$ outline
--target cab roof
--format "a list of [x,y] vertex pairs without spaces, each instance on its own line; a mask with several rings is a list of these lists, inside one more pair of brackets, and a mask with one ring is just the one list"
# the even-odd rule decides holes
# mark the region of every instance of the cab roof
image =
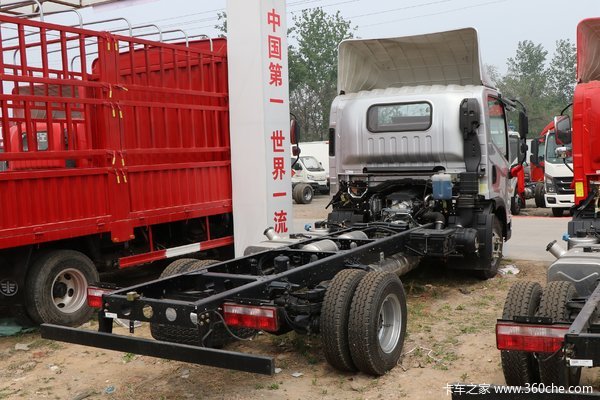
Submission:
[[578,25],[577,30],[577,81],[582,83],[600,80],[600,18],[590,18],[582,20]]
[[363,90],[382,89],[393,87],[428,85],[481,85],[492,86],[482,70],[480,58],[477,31],[473,28],[465,28],[451,31],[394,38],[345,40],[339,46],[338,69],[338,91],[353,93]]

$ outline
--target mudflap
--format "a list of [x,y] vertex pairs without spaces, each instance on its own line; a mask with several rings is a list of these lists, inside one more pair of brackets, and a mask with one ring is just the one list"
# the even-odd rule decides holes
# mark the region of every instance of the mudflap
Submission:
[[17,305],[23,305],[25,301],[25,281],[27,272],[32,256],[32,252],[26,249],[20,251],[10,250],[3,252],[0,256],[0,306]]
[[481,262],[483,257],[486,259],[491,259],[491,254],[486,254],[492,247],[492,242],[493,224],[495,215],[486,209],[483,213],[478,213],[474,215],[472,227],[477,230],[477,238],[479,242],[479,257],[475,254],[459,255],[449,256],[447,266],[452,269],[465,270],[481,270],[486,269],[481,265],[487,265],[487,263]]
[[[491,259],[491,255],[493,232],[493,226],[495,215],[491,213],[486,213],[484,214],[478,214],[476,217],[477,224],[476,227],[478,234],[478,239],[480,244],[479,249],[479,259]],[[473,269],[479,269],[478,267]]]

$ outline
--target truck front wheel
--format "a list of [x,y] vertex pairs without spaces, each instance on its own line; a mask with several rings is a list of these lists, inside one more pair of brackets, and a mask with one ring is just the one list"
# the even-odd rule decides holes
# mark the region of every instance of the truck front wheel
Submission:
[[87,305],[87,288],[89,284],[99,280],[98,272],[90,259],[85,255],[79,252],[70,250],[55,250],[43,255],[34,262],[27,276],[26,284],[27,312],[31,319],[37,323],[49,323],[68,326],[78,326],[90,320],[94,310]]
[[[534,316],[539,306],[542,293],[542,288],[540,284],[536,282],[521,281],[512,285],[508,292],[503,311],[502,318],[506,320],[511,320],[516,316]],[[539,382],[539,377],[538,364],[532,353],[517,351],[501,351],[501,356],[502,368],[505,379],[507,385],[514,386],[524,386],[528,384]]]
[[360,282],[353,297],[352,302],[348,327],[348,338],[353,363],[361,372],[377,376],[381,376],[396,366],[401,355],[406,332],[407,315],[406,296],[401,282],[397,275],[391,272],[369,272]]
[[307,204],[311,203],[313,198],[314,192],[311,186],[307,184],[301,183],[294,186],[292,194],[293,198],[297,204]]
[[540,182],[538,182],[535,187],[534,192],[535,205],[539,208],[544,208],[546,207],[544,195],[544,184]]
[[514,215],[519,215],[521,211],[522,208],[525,208],[525,204],[520,195],[516,194],[511,198],[511,214]]

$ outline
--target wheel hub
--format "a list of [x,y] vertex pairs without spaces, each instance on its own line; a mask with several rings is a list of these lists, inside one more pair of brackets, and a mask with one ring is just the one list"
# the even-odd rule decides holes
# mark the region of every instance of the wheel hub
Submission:
[[495,260],[499,259],[502,255],[503,242],[501,237],[496,233],[494,231],[492,238],[492,260]]
[[402,321],[402,313],[399,299],[394,294],[389,294],[384,300],[380,308],[378,320],[378,338],[380,346],[383,352],[390,353],[395,349],[401,335]]
[[53,297],[56,298],[60,298],[65,297],[66,294],[68,289],[66,284],[62,282],[58,282],[54,285],[53,290]]
[[52,285],[52,298],[54,306],[60,310],[61,312],[68,313],[76,312],[85,304],[87,296],[87,279],[80,270],[69,268],[60,272],[56,277]]

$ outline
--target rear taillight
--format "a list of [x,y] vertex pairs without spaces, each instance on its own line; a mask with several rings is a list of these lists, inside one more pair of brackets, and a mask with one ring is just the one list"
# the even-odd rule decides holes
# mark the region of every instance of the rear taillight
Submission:
[[100,288],[89,286],[87,290],[87,303],[89,307],[101,309],[103,306],[102,296],[105,294],[110,293],[112,290]]
[[279,330],[279,327],[277,315],[277,307],[241,305],[230,303],[223,303],[223,314],[226,324],[231,327],[246,328],[268,331],[275,332]]
[[531,325],[497,322],[496,329],[497,348],[500,350],[511,350],[531,352],[552,353],[558,351],[562,346],[564,341],[564,337],[570,327],[563,325]]

